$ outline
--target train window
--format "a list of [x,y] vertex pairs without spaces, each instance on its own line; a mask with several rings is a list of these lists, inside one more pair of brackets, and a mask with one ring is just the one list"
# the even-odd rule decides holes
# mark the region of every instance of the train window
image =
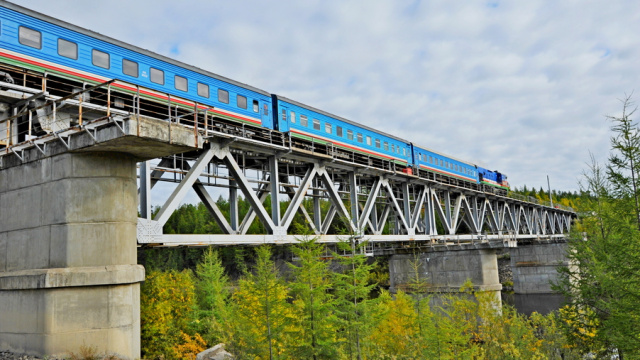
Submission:
[[391,144],[391,151],[393,152],[397,151],[395,149],[395,144]]
[[284,121],[288,120],[287,119],[286,109],[282,109],[281,116],[282,120]]
[[380,148],[381,147],[381,143],[379,139],[375,139],[375,146],[376,148]]
[[58,54],[62,56],[76,60],[77,60],[78,56],[78,47],[76,43],[72,42],[62,39],[58,39]]
[[342,137],[343,137],[343,128],[339,126],[337,126],[336,129],[337,136]]
[[372,138],[369,136],[367,136],[366,139],[366,144],[368,145],[372,145]]
[[122,72],[126,75],[132,76],[134,77],[138,77],[138,63],[123,58],[122,63]]
[[92,61],[93,65],[107,69],[111,68],[110,67],[110,55],[107,53],[97,50],[93,49],[92,52]]
[[20,44],[34,48],[41,49],[42,45],[42,36],[40,32],[32,29],[21,26],[19,26],[19,40]]
[[259,112],[259,105],[257,100],[253,100],[253,111],[257,113]]
[[347,136],[348,140],[353,140],[354,138],[353,131],[351,130],[347,130]]
[[290,119],[291,123],[296,123],[295,113],[294,111],[290,111]]
[[150,81],[157,84],[164,85],[165,81],[164,76],[164,71],[154,68],[150,68]]
[[316,119],[313,119],[313,129],[316,130],[320,130],[320,121]]
[[264,103],[263,108],[264,115],[267,115],[268,117],[269,113],[269,108],[267,104],[265,104]]
[[302,115],[300,116],[301,126],[306,127],[308,127],[308,119],[306,115]]
[[357,141],[361,143],[363,142],[363,135],[361,133],[357,133]]
[[229,102],[229,95],[228,91],[222,89],[218,89],[218,101],[224,103],[228,104]]
[[406,148],[402,148],[402,155],[405,156],[406,156]]
[[[238,107],[243,109],[247,109],[247,99],[245,96],[239,95],[237,97],[237,105]],[[208,86],[207,88],[207,95],[208,93]]]
[[[202,97],[209,98],[210,93],[209,86],[205,84],[197,82],[197,94]],[[243,108],[246,108],[246,98],[245,101],[245,107]]]
[[325,132],[331,134],[332,132],[332,125],[328,123],[325,123]]
[[388,142],[385,141],[383,144],[384,146],[384,150],[387,151],[389,150],[389,146]]
[[174,77],[174,87],[178,90],[184,91],[188,91],[188,81],[186,78],[176,75]]

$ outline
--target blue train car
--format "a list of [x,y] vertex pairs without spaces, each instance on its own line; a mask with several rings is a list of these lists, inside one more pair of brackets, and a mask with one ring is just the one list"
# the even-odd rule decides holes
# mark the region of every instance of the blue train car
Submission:
[[335,115],[323,111],[281,96],[273,95],[274,111],[274,116],[277,116],[276,124],[279,131],[290,133],[291,137],[307,140],[322,144],[330,143],[339,148],[394,162],[402,166],[410,167],[412,163],[411,145],[408,141]]
[[[112,86],[119,92],[138,93],[144,98],[156,102],[206,109],[217,118],[281,131],[296,139],[317,144],[331,145],[347,154],[356,154],[371,164],[370,159],[378,159],[396,164],[408,172],[412,167],[462,180],[508,189],[507,176],[497,171],[491,171],[413,144],[406,140],[303,104],[203,70],[13,4],[0,0],[0,62],[46,74],[51,78],[56,76],[78,82],[95,84],[116,79]],[[385,165],[377,162],[374,166]]]
[[114,87],[121,91],[136,92],[132,84],[158,91],[141,91],[141,96],[165,102],[167,98],[164,94],[171,94],[173,103],[189,106],[200,105],[204,108],[211,108],[214,115],[225,119],[272,128],[271,101],[270,93],[174,60],[36,12],[4,1],[0,1],[0,61],[41,72],[90,83],[100,83],[113,79],[121,80],[129,84],[115,82]]
[[504,189],[509,189],[509,184],[507,180],[507,175],[503,174],[498,171],[491,171],[481,167],[478,167],[478,177],[480,183]]
[[461,160],[456,159],[428,149],[414,145],[414,154],[415,164],[419,169],[467,181],[478,183],[478,172],[475,165]]

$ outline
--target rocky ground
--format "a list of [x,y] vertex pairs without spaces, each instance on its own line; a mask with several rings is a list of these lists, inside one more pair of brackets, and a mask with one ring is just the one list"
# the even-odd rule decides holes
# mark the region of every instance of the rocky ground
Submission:
[[[21,354],[16,354],[9,352],[4,351],[0,351],[0,360],[40,360],[42,359],[34,356],[33,356]],[[47,360],[53,360],[56,358],[47,358]]]
[[498,250],[497,254],[498,258],[498,265],[499,281],[503,286],[503,291],[513,291],[513,275],[510,263],[510,256],[507,248],[503,250]]

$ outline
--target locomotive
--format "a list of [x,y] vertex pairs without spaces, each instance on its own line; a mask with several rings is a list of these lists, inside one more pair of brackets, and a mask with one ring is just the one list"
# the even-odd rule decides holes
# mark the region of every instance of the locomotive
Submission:
[[[0,63],[19,68],[75,80],[84,83],[96,84],[115,79],[113,86],[119,91],[139,94],[159,102],[172,102],[187,106],[206,107],[215,117],[233,123],[281,132],[290,139],[292,147],[305,148],[311,144],[331,149],[337,157],[349,155],[354,163],[366,158],[368,165],[376,166],[385,162],[408,173],[450,183],[487,185],[498,193],[505,194],[509,187],[506,175],[498,171],[493,171],[421,146],[407,140],[289,99],[175,60],[5,1],[0,0]],[[47,121],[47,114],[40,110],[37,115],[37,129],[42,132],[55,132],[57,128]],[[11,74],[0,70],[0,84],[13,82]],[[57,125],[62,128],[68,124]]]

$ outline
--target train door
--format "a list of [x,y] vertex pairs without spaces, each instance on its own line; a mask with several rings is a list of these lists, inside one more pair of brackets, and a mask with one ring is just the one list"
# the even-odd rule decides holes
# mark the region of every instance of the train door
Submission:
[[262,126],[267,128],[274,129],[274,127],[272,115],[270,110],[271,104],[267,101],[261,101],[258,106],[260,107],[259,110],[260,113],[262,118]]
[[290,122],[289,115],[289,108],[281,103],[279,104],[278,105],[278,119],[277,130],[278,130],[282,132],[288,132],[289,130],[289,120]]

